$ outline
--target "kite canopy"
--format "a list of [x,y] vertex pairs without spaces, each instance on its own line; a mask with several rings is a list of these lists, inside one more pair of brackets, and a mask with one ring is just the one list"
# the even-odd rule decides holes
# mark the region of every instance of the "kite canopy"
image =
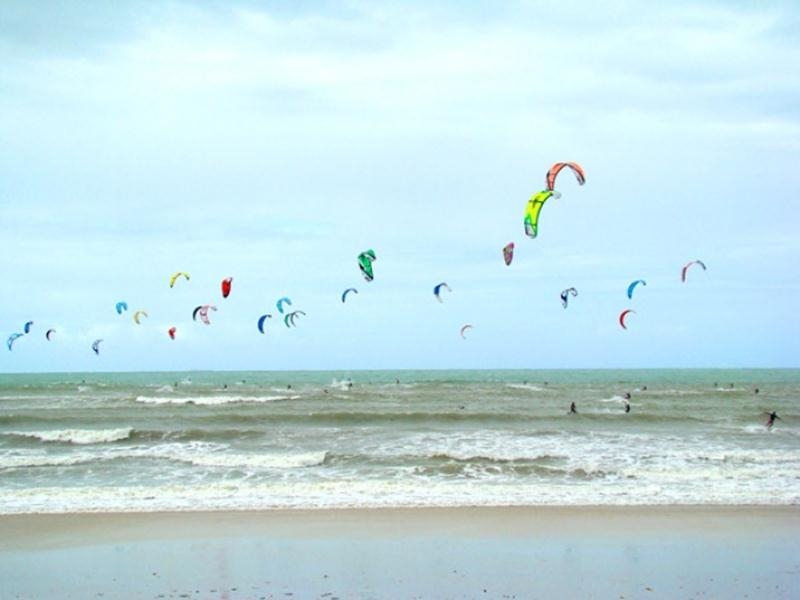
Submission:
[[460,334],[463,339],[466,339],[465,333],[468,329],[472,329],[474,325],[469,324],[465,324],[460,330]]
[[560,198],[561,193],[550,190],[542,190],[531,197],[528,202],[525,213],[524,222],[524,228],[527,236],[533,238],[537,237],[538,233],[538,225],[539,215],[543,205],[550,198]]
[[704,271],[707,270],[706,265],[700,260],[695,260],[688,263],[682,268],[681,275],[681,281],[685,283],[688,269],[694,265],[699,265]]
[[24,324],[23,330],[25,334],[26,334],[30,333],[31,327],[32,327],[34,322],[33,321],[29,321]]
[[626,319],[628,315],[632,313],[635,314],[635,311],[631,309],[626,309],[621,312],[618,319],[620,325],[623,329],[627,329],[626,323]]
[[146,311],[142,310],[138,310],[134,313],[133,318],[134,322],[138,325],[141,321],[141,317],[149,317],[148,313]]
[[367,282],[371,282],[374,278],[372,263],[376,260],[376,255],[373,249],[368,249],[358,255],[358,264],[361,272]]
[[561,301],[564,309],[566,309],[568,305],[568,299],[569,295],[576,297],[578,293],[575,287],[571,287],[562,291],[560,295]]
[[284,305],[286,305],[291,306],[292,304],[291,300],[287,297],[282,297],[277,301],[276,305],[277,309],[280,314],[284,314]]
[[56,331],[56,330],[51,328],[51,329],[48,330],[45,335],[46,339],[49,341],[51,340],[53,335]]
[[300,315],[306,316],[306,314],[304,311],[298,310],[292,312],[285,315],[284,319],[284,323],[287,328],[296,326],[295,319]]
[[223,298],[227,298],[231,292],[231,288],[233,277],[228,277],[221,282],[221,286],[222,294]]
[[212,305],[203,305],[197,306],[194,310],[192,314],[193,320],[196,321],[198,316],[199,316],[202,322],[207,325],[210,325],[210,321],[208,315],[209,310],[217,311],[217,307]]
[[264,328],[265,323],[266,319],[271,318],[272,318],[272,314],[264,314],[258,319],[257,326],[259,331],[263,334],[265,333]]
[[556,162],[546,174],[546,188],[549,190],[554,190],[556,178],[564,168],[569,168],[574,173],[579,185],[585,185],[585,175],[582,167],[578,164],[574,162]]
[[13,344],[18,338],[23,337],[24,334],[20,333],[12,333],[7,340],[7,346],[9,351],[12,351],[12,348]]
[[507,266],[511,264],[514,256],[514,250],[515,246],[514,242],[510,242],[510,243],[506,245],[503,249],[503,255],[504,261]]
[[99,344],[104,341],[102,340],[104,339],[96,339],[92,344],[91,348],[96,353],[94,354],[99,355]]
[[646,281],[641,279],[633,281],[628,287],[627,290],[627,295],[629,299],[632,299],[634,291],[637,285],[646,286]]
[[176,328],[177,327],[173,326],[168,329],[168,334],[170,338],[174,340],[176,336]]
[[446,282],[443,282],[438,284],[434,287],[433,292],[436,298],[440,303],[443,302],[440,293],[442,288],[446,289],[449,292],[453,292]]
[[348,288],[342,293],[341,298],[342,303],[344,303],[348,294],[353,293],[358,294],[358,290],[355,288]]
[[190,275],[188,273],[184,272],[176,272],[170,277],[169,284],[170,288],[174,287],[175,284],[178,278],[182,277],[186,279],[187,281],[190,279]]

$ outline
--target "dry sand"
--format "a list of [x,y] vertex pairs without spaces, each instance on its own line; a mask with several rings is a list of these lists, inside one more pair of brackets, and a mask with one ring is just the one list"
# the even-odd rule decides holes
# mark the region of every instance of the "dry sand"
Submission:
[[364,598],[649,598],[800,598],[800,507],[570,507],[369,509],[365,510],[36,515],[0,516],[0,598],[225,598],[341,599]]

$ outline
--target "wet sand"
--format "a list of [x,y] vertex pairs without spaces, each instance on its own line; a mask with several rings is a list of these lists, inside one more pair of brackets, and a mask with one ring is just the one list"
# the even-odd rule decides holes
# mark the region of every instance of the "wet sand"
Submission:
[[240,512],[132,513],[0,516],[0,598],[322,598],[327,599],[382,598],[800,598],[800,507],[571,507],[367,509]]

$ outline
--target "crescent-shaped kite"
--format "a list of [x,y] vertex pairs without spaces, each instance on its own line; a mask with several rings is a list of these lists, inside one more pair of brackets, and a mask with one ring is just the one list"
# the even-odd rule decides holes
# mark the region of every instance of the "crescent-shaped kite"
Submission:
[[149,317],[148,313],[146,311],[142,310],[138,310],[134,313],[133,318],[134,322],[138,325],[141,324],[141,317]]
[[578,164],[574,162],[557,162],[551,166],[546,175],[546,187],[549,191],[554,189],[556,177],[564,168],[568,168],[572,170],[580,186],[585,185],[585,175],[582,167]]
[[18,333],[12,333],[8,338],[6,343],[9,351],[12,351],[13,343],[19,338],[24,336],[26,334]]
[[92,344],[91,348],[96,353],[94,354],[99,355],[99,344],[104,341],[102,340],[104,339],[96,339]]
[[56,331],[56,330],[51,328],[51,329],[48,330],[45,335],[46,339],[49,341],[51,340],[53,335]]
[[541,209],[545,202],[552,197],[557,199],[562,195],[558,192],[550,190],[542,190],[531,197],[527,204],[524,219],[524,229],[527,236],[533,238],[537,237],[538,233],[538,222]]
[[177,330],[175,326],[173,326],[168,329],[168,334],[170,338],[174,340],[176,337],[176,332]]
[[564,309],[566,309],[568,305],[568,298],[570,294],[574,297],[578,296],[578,291],[573,286],[562,291],[560,295],[561,301]]
[[443,301],[440,295],[441,289],[443,288],[452,293],[451,289],[446,282],[443,282],[438,284],[433,288],[433,292],[437,300],[441,303]]
[[116,311],[120,316],[123,312],[128,310],[128,304],[123,301],[119,301],[121,302],[117,302],[115,307]]
[[466,339],[465,333],[468,329],[472,329],[474,325],[469,324],[465,324],[460,330],[460,334],[463,339]]
[[623,329],[627,329],[626,323],[626,319],[628,315],[632,313],[635,314],[635,311],[631,309],[626,309],[621,312],[618,319],[620,325]]
[[202,322],[207,325],[210,325],[210,321],[208,317],[208,311],[210,310],[217,311],[217,307],[213,305],[200,305],[195,308],[192,315],[194,320],[196,321],[198,316],[199,316]]
[[306,314],[304,311],[298,310],[290,313],[286,314],[284,318],[284,322],[287,328],[296,326],[295,319],[300,315],[306,316]]
[[264,328],[265,323],[266,319],[271,318],[272,318],[272,314],[264,314],[258,319],[257,326],[259,331],[263,334],[265,333]]
[[627,295],[629,299],[632,299],[635,288],[639,285],[646,286],[646,281],[641,279],[633,281],[628,287],[627,290]]
[[292,304],[291,300],[287,297],[282,297],[277,301],[276,305],[277,309],[280,314],[284,314],[284,305],[286,305],[291,306]]
[[188,273],[184,272],[175,272],[170,278],[169,282],[169,286],[170,288],[174,287],[175,284],[178,278],[181,277],[185,278],[187,281],[190,280],[190,276]]
[[358,294],[358,290],[355,288],[348,288],[342,293],[341,298],[342,303],[344,303],[348,294],[353,293]]
[[681,273],[681,281],[685,283],[688,269],[694,265],[699,265],[705,271],[707,266],[700,260],[695,260],[690,262],[683,266]]

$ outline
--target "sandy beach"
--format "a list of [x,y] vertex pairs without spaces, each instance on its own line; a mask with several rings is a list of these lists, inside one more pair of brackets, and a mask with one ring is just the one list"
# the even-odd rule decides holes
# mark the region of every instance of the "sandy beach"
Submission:
[[527,507],[390,509],[22,515],[0,517],[0,597],[13,598],[475,598],[796,598],[800,592],[800,507]]

